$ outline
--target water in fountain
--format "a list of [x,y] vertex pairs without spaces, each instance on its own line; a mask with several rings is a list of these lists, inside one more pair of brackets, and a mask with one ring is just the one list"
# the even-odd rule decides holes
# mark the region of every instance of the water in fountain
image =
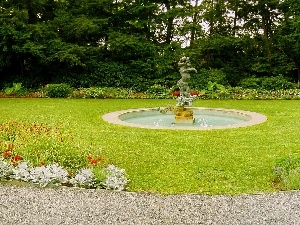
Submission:
[[129,123],[132,123],[144,125],[148,125],[158,127],[175,127],[186,126],[201,127],[203,128],[208,127],[227,126],[231,126],[240,123],[246,122],[252,119],[251,117],[245,114],[238,113],[233,111],[219,110],[215,110],[203,108],[190,108],[193,110],[194,122],[192,123],[176,123],[174,119],[174,114],[169,112],[162,114],[154,109],[150,110],[132,111],[134,112],[125,113],[119,116],[120,119]]

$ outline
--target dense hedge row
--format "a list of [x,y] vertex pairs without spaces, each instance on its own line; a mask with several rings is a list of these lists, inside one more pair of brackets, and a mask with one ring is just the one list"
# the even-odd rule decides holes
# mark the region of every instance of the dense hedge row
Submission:
[[[0,97],[14,97],[37,98],[47,97],[50,98],[77,98],[110,99],[175,99],[178,91],[176,87],[172,88],[168,88],[160,85],[153,85],[144,92],[138,92],[132,89],[108,87],[95,87],[75,89],[66,84],[50,84],[38,90],[34,91],[23,88],[18,84],[14,84],[14,86],[1,91],[0,93]],[[216,83],[210,82],[204,90],[196,89],[192,92],[198,92],[198,99],[225,99],[248,100],[264,100],[287,99],[292,99],[296,100],[300,99],[300,89],[298,88],[269,90],[258,88],[258,89],[238,87],[226,87]]]

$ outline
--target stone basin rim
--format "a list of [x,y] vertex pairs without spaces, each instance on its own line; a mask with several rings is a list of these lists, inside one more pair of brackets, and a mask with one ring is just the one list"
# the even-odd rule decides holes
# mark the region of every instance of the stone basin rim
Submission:
[[250,111],[234,109],[224,108],[197,107],[187,107],[196,110],[207,110],[228,112],[246,116],[250,117],[251,119],[247,121],[227,126],[202,127],[196,126],[198,127],[188,126],[173,127],[163,126],[156,126],[139,124],[131,123],[121,120],[118,116],[129,113],[134,112],[153,111],[159,108],[166,108],[164,107],[156,107],[154,108],[141,108],[129,109],[111,112],[104,115],[102,117],[103,120],[109,123],[121,125],[131,127],[140,128],[166,130],[204,130],[225,129],[229,129],[243,127],[251,126],[265,122],[268,119],[265,115],[258,113]]

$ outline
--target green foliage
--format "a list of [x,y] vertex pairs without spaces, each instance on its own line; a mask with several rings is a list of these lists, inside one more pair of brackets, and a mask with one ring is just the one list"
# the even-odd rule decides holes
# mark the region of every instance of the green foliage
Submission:
[[45,94],[47,97],[54,98],[64,98],[68,96],[72,93],[72,90],[68,84],[63,84],[64,83],[60,84],[48,84],[44,89]]
[[74,93],[71,95],[75,98],[89,98],[104,99],[108,98],[123,99],[127,99],[132,91],[128,89],[117,88],[103,87],[104,88],[96,87],[92,87],[90,88],[83,88],[72,92]]
[[292,157],[290,154],[288,157],[283,159],[279,160],[273,168],[274,173],[276,178],[275,182],[279,182],[283,189],[288,190],[299,190],[300,188],[300,157]]
[[[29,98],[52,97],[58,97],[62,98],[66,97],[75,98],[85,98],[108,99],[170,99],[174,98],[172,92],[179,91],[177,84],[170,88],[159,84],[153,85],[145,91],[141,91],[139,92],[133,89],[129,88],[103,87],[99,87],[81,88],[74,90],[67,85],[63,84],[50,84],[38,91],[30,91],[22,88],[17,95],[7,94],[12,92],[10,90],[5,93],[0,91],[0,97],[24,97]],[[289,99],[287,100],[295,99],[293,100],[300,99],[300,90],[296,88],[288,89],[275,89],[269,90],[261,88],[249,88],[224,86],[224,85],[209,81],[203,89],[191,89],[200,92],[198,98],[203,99],[226,99],[251,100],[255,99],[260,100]],[[257,82],[261,82],[262,78],[253,78],[245,80],[244,86],[254,87],[258,87]],[[295,85],[291,83],[287,83],[294,87]]]
[[137,67],[133,66],[131,67],[129,63],[129,65],[125,63],[115,62],[104,62],[102,63],[97,65],[96,70],[91,74],[95,79],[97,81],[96,86],[107,87],[133,88],[134,89],[142,89],[146,88],[144,87],[143,86],[146,80],[146,76],[144,76],[145,78],[139,74],[142,73],[142,68],[139,72]]
[[230,94],[230,98],[236,99],[253,100],[253,99],[260,100],[273,100],[277,99],[278,100],[289,100],[293,99],[296,100],[300,99],[300,90],[298,89],[293,89],[279,90],[271,91],[259,89],[244,89],[239,87],[235,87],[233,88],[229,88],[228,91]]
[[107,44],[111,46],[109,50],[113,55],[115,57],[114,60],[121,62],[127,62],[132,60],[145,59],[154,55],[156,55],[156,48],[148,41],[143,36],[137,35],[134,36],[130,34],[130,35],[119,33],[121,32],[114,32],[110,33],[110,39]]
[[222,85],[215,82],[213,82],[209,81],[206,86],[206,88],[201,91],[200,94],[200,98],[205,99],[223,99],[230,98],[230,96],[225,87],[225,86]]
[[145,91],[152,85],[156,83],[156,77],[158,76],[152,68],[152,62],[140,60],[137,60],[130,63],[122,63],[113,61],[105,62],[94,62],[85,67],[88,70],[83,69],[81,74],[71,71],[66,71],[66,73],[56,77],[55,79],[55,83],[66,83],[73,87],[81,88],[98,87],[106,87],[125,88],[132,89],[136,91]]
[[198,71],[198,74],[196,74],[192,75],[190,83],[191,88],[196,89],[206,89],[208,82],[215,83],[222,85],[227,85],[227,81],[226,74],[222,71],[224,70],[214,69],[205,69],[203,68]]
[[157,84],[152,86],[144,93],[142,92],[135,92],[134,90],[130,89],[121,88],[107,87],[99,87],[83,88],[73,91],[72,96],[74,98],[86,98],[107,99],[127,99],[140,98],[161,99],[167,99],[172,98],[172,93],[171,89],[169,89],[163,86]]
[[[75,88],[102,87],[132,88],[136,91],[145,91],[156,83],[169,88],[177,83],[179,73],[177,63],[182,55],[188,55],[199,72],[191,82],[192,89],[203,89],[209,81],[224,85],[237,86],[242,79],[252,76],[257,77],[271,77],[281,74],[293,81],[300,81],[299,44],[299,7],[295,0],[289,0],[281,2],[267,1],[266,6],[261,3],[235,1],[224,2],[198,1],[197,6],[192,5],[190,1],[152,1],[141,0],[138,5],[130,1],[101,1],[97,0],[79,1],[53,1],[35,0],[33,1],[1,1],[0,6],[0,50],[0,88],[5,83],[21,82],[25,88],[34,88],[51,83],[65,83]],[[229,20],[226,11],[233,11],[235,16]],[[264,85],[270,89],[274,81],[265,81]],[[199,21],[203,21],[208,25],[206,30],[200,25]],[[192,46],[181,47],[190,41]],[[288,83],[281,88],[291,88]],[[241,19],[243,23],[233,23]],[[261,26],[263,33],[257,32]],[[280,13],[280,20],[276,19]]]
[[248,100],[299,100],[300,98],[300,91],[299,89],[273,90],[270,91],[262,89],[247,89],[239,87],[226,87],[228,88],[221,87],[221,89],[219,89],[215,87],[215,91],[210,91],[207,89],[205,89],[200,92],[200,96],[197,98],[204,99],[225,99]]
[[[195,60],[194,64],[200,74],[202,73],[204,77],[212,77],[211,81],[219,83],[225,85],[229,84],[234,86],[238,83],[240,79],[244,78],[249,72],[251,65],[253,62],[255,53],[258,52],[254,49],[255,43],[253,39],[246,36],[236,37],[231,37],[218,35],[214,35],[208,38],[201,38],[195,41],[193,48],[189,49],[190,54],[190,58]],[[203,83],[206,84],[209,80]]]
[[240,81],[240,86],[246,89],[257,89],[261,87],[261,79],[256,77],[251,77],[249,78],[245,78]]
[[8,87],[4,89],[5,94],[12,95],[17,95],[17,96],[22,94],[23,92],[22,87],[22,83],[13,83],[12,87]]
[[171,98],[172,94],[170,89],[169,89],[164,86],[158,84],[154,84],[156,85],[151,86],[146,92],[150,98],[159,99],[164,99]]
[[262,80],[262,88],[268,90],[275,90],[290,89],[295,88],[296,85],[291,82],[289,82],[287,78],[286,78],[281,75],[280,75],[276,77],[268,77]]
[[274,77],[261,77],[263,78],[252,77],[243,79],[240,83],[241,87],[246,88],[272,90],[278,90],[291,89],[296,87],[296,85],[288,80],[287,78],[281,75]]

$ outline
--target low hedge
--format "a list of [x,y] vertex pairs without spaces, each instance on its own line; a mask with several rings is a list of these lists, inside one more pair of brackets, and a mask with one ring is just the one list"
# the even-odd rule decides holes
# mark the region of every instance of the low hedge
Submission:
[[[34,92],[26,93],[23,95],[6,94],[4,91],[0,92],[0,98],[9,98],[16,97],[35,98],[48,97],[55,98],[59,97],[77,98],[112,99],[175,99],[176,97],[172,88],[171,89],[158,85],[151,86],[147,91],[143,93],[135,91],[131,89],[108,87],[92,87],[88,88],[72,89],[68,86],[63,86],[63,84],[57,85],[51,84],[53,85],[47,85],[46,87]],[[300,100],[300,89],[293,89],[267,90],[261,89],[248,89],[240,87],[226,87],[228,88],[213,90],[214,89],[206,90],[192,90],[199,93],[198,99],[225,99],[248,100],[288,100]]]

